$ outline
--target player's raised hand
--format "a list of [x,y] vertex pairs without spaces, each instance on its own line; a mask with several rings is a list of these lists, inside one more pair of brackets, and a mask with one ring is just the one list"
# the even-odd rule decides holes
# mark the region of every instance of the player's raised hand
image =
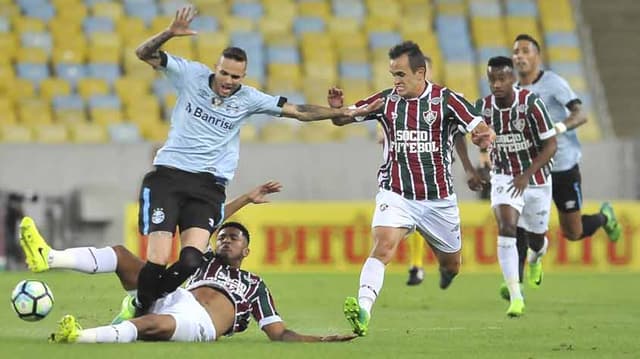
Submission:
[[333,108],[342,108],[344,105],[344,95],[342,89],[335,87],[333,87],[328,90],[328,94],[327,99],[329,106]]
[[352,333],[351,334],[343,335],[330,335],[321,337],[320,340],[322,342],[340,342],[349,341],[357,337],[357,335]]
[[267,198],[268,194],[280,192],[282,188],[282,184],[276,181],[269,181],[255,188],[251,191],[247,193],[247,197],[251,203],[255,204],[259,204],[271,202]]
[[174,19],[170,25],[168,29],[173,36],[188,36],[195,35],[198,33],[196,31],[189,28],[189,27],[197,12],[194,6],[189,5],[180,8],[176,11],[176,15]]
[[375,112],[381,109],[384,105],[384,99],[379,98],[369,104],[358,108],[346,110],[345,115],[353,118],[358,117],[363,117]]

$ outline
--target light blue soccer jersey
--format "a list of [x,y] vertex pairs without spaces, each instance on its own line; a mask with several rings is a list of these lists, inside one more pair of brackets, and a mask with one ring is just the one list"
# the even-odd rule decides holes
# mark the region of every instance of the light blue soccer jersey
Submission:
[[[577,96],[564,78],[551,71],[545,70],[541,74],[532,84],[520,87],[527,89],[537,94],[543,101],[553,122],[562,122],[571,114],[566,105],[574,101],[579,100]],[[566,171],[578,164],[581,158],[581,147],[574,129],[557,136],[557,150],[553,159],[553,163],[552,172]]]
[[281,115],[283,105],[287,100],[281,97],[268,95],[252,87],[243,85],[234,94],[224,99],[215,94],[209,84],[213,72],[204,64],[165,53],[167,58],[166,67],[159,67],[177,90],[177,101],[171,116],[171,123],[168,137],[163,147],[157,152],[153,164],[173,167],[190,172],[207,172],[227,180],[233,179],[239,156],[239,133],[241,125],[253,114]]

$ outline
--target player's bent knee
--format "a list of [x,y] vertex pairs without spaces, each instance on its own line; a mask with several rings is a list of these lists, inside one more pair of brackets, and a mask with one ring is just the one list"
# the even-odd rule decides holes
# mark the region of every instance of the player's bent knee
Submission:
[[499,223],[499,234],[500,236],[511,237],[516,237],[517,235],[517,228],[516,224],[508,223]]
[[174,317],[167,315],[149,314],[138,318],[132,319],[131,321],[136,327],[138,331],[138,338],[143,340],[154,341],[161,340],[163,341],[171,339],[175,331],[176,326]]
[[181,250],[179,260],[186,269],[195,271],[202,265],[203,261],[203,253],[196,248],[188,246],[189,247],[185,247]]

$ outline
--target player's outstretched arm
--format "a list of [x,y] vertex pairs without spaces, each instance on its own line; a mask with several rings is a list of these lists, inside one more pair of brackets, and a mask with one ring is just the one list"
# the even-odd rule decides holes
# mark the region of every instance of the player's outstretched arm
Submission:
[[273,341],[302,342],[339,342],[350,341],[358,336],[354,334],[319,336],[301,334],[287,328],[283,322],[277,322],[265,326],[262,328],[266,335]]
[[[335,87],[333,87],[328,90],[327,99],[328,104],[332,108],[344,108],[344,94],[342,89]],[[332,123],[337,126],[342,126],[351,123],[356,122],[356,118],[346,117],[342,117],[340,118],[336,118],[332,119]]]
[[561,122],[557,122],[554,126],[558,134],[574,129],[584,124],[588,121],[586,114],[583,109],[581,104],[578,102],[574,102],[569,106],[570,114],[565,120]]
[[474,144],[482,149],[487,149],[495,139],[496,135],[493,129],[488,126],[483,120],[471,131],[471,139]]
[[256,204],[269,203],[267,196],[268,194],[280,192],[282,189],[282,185],[276,181],[269,181],[239,196],[225,204],[224,211],[225,216],[223,221],[230,217],[243,207],[251,203]]
[[161,58],[159,49],[164,43],[173,37],[180,36],[188,36],[195,35],[196,31],[189,29],[189,26],[197,12],[193,6],[186,6],[177,10],[175,18],[167,29],[159,33],[142,43],[136,50],[136,56],[141,60],[146,62],[155,68],[161,66]]
[[329,119],[338,119],[346,117],[349,118],[364,117],[380,109],[384,104],[383,100],[379,99],[365,106],[358,108],[331,108],[322,106],[303,104],[305,105],[284,104],[282,112],[282,116],[294,118],[304,122],[315,121]]

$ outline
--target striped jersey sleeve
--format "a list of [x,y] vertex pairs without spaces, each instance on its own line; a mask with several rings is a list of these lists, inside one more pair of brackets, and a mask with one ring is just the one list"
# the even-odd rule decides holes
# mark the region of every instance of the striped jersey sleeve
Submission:
[[467,133],[473,130],[479,123],[483,121],[478,110],[462,96],[452,91],[447,89],[444,95],[446,103],[447,115],[444,117],[449,117],[451,116],[456,120],[461,131]]
[[556,132],[549,114],[545,105],[541,98],[534,94],[531,94],[530,105],[529,107],[528,105],[530,126],[534,129],[537,135],[540,140],[545,140],[556,135]]
[[[354,105],[350,106],[350,108],[359,108],[368,105],[381,98],[384,99],[388,96],[392,89],[386,89],[388,90],[381,91],[369,96],[369,97],[357,101]],[[383,111],[381,110],[370,114],[366,116],[359,116],[354,119],[358,122],[373,120],[380,120],[383,115]]]
[[252,300],[252,315],[258,324],[260,328],[262,328],[267,325],[278,322],[283,322],[276,309],[274,301],[264,281],[261,281]]

